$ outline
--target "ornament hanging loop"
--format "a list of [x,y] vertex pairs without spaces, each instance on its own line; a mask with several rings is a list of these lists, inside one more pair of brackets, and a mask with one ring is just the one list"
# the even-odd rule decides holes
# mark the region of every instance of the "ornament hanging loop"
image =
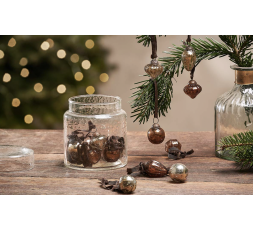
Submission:
[[[159,118],[156,118],[154,116],[153,120],[153,124],[158,124],[159,122]],[[156,119],[156,123],[155,120],[155,118]]]

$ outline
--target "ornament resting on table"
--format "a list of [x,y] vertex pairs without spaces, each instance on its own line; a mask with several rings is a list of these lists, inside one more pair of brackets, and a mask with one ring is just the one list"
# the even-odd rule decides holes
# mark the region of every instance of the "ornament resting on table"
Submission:
[[186,42],[183,42],[186,47],[183,53],[182,54],[182,62],[186,70],[191,72],[190,75],[191,80],[189,82],[184,88],[183,90],[185,93],[186,94],[193,99],[202,91],[202,87],[200,85],[199,86],[195,80],[193,80],[195,70],[196,66],[195,67],[196,61],[196,54],[194,49],[190,45],[191,39],[191,35],[188,35]]
[[193,149],[187,152],[185,152],[181,151],[181,147],[182,147],[181,143],[176,139],[170,139],[170,140],[166,142],[165,146],[165,150],[168,154],[168,158],[176,160],[187,157],[186,156],[186,155],[190,155],[195,152],[194,151]]
[[188,169],[185,165],[180,163],[175,163],[177,164],[173,164],[170,168],[169,171],[169,175],[170,177],[174,182],[181,183],[186,181],[188,174]]
[[111,138],[108,137],[106,145],[105,144],[104,159],[108,162],[114,162],[118,160],[120,158],[125,146],[124,139],[123,137],[113,136],[109,137]]
[[130,174],[134,173],[135,172],[139,172],[144,175],[150,177],[162,177],[167,176],[169,168],[167,168],[161,163],[157,161],[153,160],[150,160],[145,163],[140,162],[140,164],[139,165],[132,168],[127,168],[127,173]]
[[136,188],[137,184],[137,182],[134,177],[130,176],[131,175],[128,175],[120,177],[119,181],[109,181],[105,179],[104,178],[100,179],[101,187],[105,189],[115,191],[115,190],[121,192],[125,194],[129,194],[134,192]]
[[149,130],[147,134],[149,141],[153,144],[159,144],[163,142],[165,138],[165,133],[163,129],[162,129],[158,123],[154,123],[150,129]]

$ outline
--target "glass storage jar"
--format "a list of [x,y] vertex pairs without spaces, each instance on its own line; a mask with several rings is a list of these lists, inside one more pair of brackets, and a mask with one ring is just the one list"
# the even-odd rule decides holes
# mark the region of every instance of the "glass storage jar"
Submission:
[[228,150],[223,151],[219,151],[217,146],[221,138],[238,133],[248,131],[253,129],[253,79],[253,67],[239,67],[236,65],[232,65],[231,69],[235,70],[235,84],[231,91],[225,93],[218,98],[215,105],[215,136],[216,156],[225,159],[230,160],[234,160],[234,155]]
[[100,95],[82,95],[69,98],[69,110],[64,113],[64,162],[66,166],[74,169],[87,170],[106,170],[124,167],[127,163],[127,156],[126,139],[127,129],[126,112],[121,109],[121,98],[112,96]]

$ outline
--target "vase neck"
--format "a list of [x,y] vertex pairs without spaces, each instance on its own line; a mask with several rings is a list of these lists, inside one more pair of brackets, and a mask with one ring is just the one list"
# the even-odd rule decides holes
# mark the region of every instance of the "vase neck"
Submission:
[[231,67],[234,71],[235,69],[235,84],[242,85],[249,85],[253,84],[253,67],[239,67],[236,65],[231,66]]

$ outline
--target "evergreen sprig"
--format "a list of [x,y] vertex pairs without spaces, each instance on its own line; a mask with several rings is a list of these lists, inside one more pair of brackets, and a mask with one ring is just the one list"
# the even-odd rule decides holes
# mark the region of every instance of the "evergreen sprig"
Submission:
[[[228,56],[232,62],[241,67],[248,67],[252,66],[253,62],[252,54],[250,50],[253,43],[253,35],[243,35],[239,36],[233,35],[220,35],[221,42],[217,41],[212,38],[200,39],[194,39],[190,44],[195,50],[197,57],[196,66],[203,60],[210,60],[214,58]],[[181,56],[185,48],[184,44],[177,46],[169,47],[169,51],[164,51],[164,53],[168,54],[168,57],[159,58],[164,68],[163,73],[157,77],[159,104],[158,112],[159,118],[161,115],[166,116],[173,96],[173,86],[172,79],[175,75],[179,77],[180,69],[182,74],[184,68],[181,61]],[[139,86],[133,88],[135,91],[132,96],[133,99],[131,105],[133,117],[141,123],[147,122],[150,116],[153,115],[154,109],[154,92],[153,81],[149,79],[135,83]],[[151,41],[149,35],[142,35],[135,37],[138,39],[138,43],[143,43],[144,46],[149,46]],[[146,74],[141,76],[147,76]]]
[[234,161],[239,165],[241,169],[245,169],[252,168],[253,166],[253,132],[251,129],[250,131],[244,132],[230,136],[225,137],[220,139],[219,143],[218,144],[218,150],[217,150],[221,155],[225,152],[223,151],[228,151]]

